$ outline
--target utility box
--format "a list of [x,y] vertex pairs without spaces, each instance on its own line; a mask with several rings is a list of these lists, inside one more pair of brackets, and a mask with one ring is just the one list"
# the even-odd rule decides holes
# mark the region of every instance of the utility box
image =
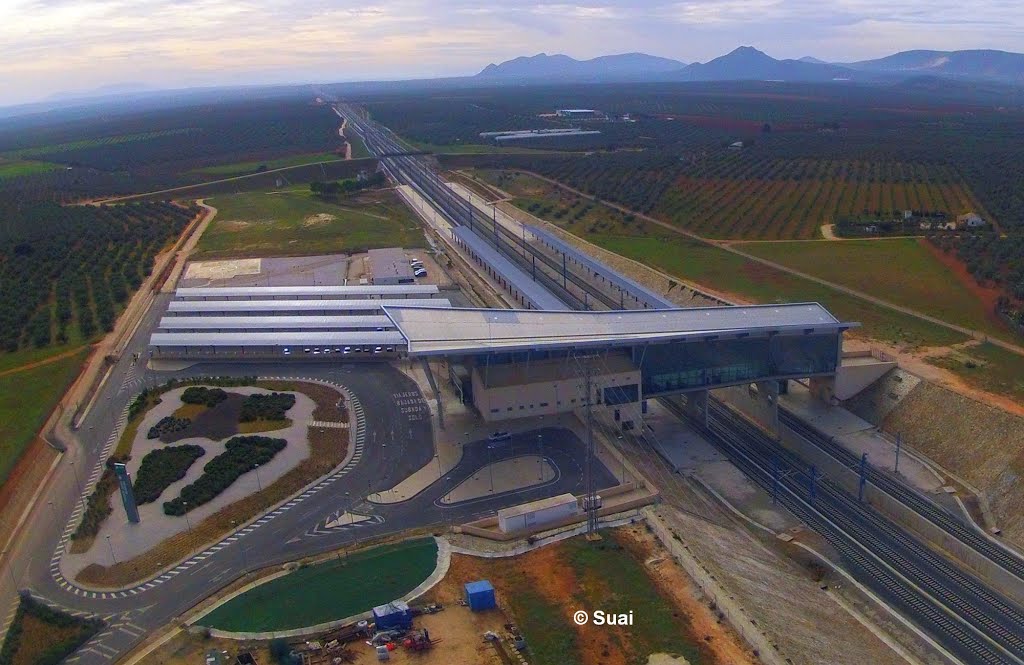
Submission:
[[400,601],[393,601],[393,602],[373,608],[372,614],[377,631],[397,629],[408,629],[412,626],[413,620],[412,613],[407,603]]
[[472,611],[482,611],[496,608],[496,601],[494,588],[490,582],[486,580],[465,583],[465,601]]
[[503,533],[507,533],[531,529],[553,523],[579,514],[579,507],[576,497],[570,493],[560,495],[500,510],[498,510],[498,526]]

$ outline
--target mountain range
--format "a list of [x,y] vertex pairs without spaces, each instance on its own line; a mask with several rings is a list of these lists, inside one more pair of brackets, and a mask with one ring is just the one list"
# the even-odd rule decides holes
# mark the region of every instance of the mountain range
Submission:
[[750,80],[821,81],[846,80],[870,82],[898,80],[925,75],[939,77],[1024,85],[1024,54],[993,50],[972,50],[950,51],[916,50],[900,52],[883,58],[847,63],[831,63],[809,56],[798,59],[776,59],[750,46],[743,46],[708,62],[686,64],[680,61],[639,53],[631,53],[579,60],[560,54],[550,55],[542,53],[531,57],[521,57],[488,66],[476,75],[477,79],[489,79],[497,82],[520,81],[559,81],[604,82],[635,81],[709,81]]

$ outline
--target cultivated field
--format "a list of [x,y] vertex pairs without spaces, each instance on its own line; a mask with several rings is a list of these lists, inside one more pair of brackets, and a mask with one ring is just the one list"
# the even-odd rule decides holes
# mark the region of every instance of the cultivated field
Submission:
[[[692,240],[604,205],[579,197],[527,174],[492,171],[476,171],[475,175],[515,196],[511,203],[605,249],[744,302],[763,303],[805,301],[820,302],[843,320],[861,322],[862,326],[851,333],[890,343],[909,346],[941,346],[965,341],[964,336],[803,279],[743,258],[711,244]],[[813,243],[794,243],[802,246]]]
[[[262,171],[344,159],[344,155],[336,153],[320,152],[279,158],[261,161],[250,161],[204,167],[194,171],[194,173],[213,176],[226,177],[241,175]],[[356,158],[355,153],[352,158]]]
[[544,174],[578,189],[647,213],[709,238],[762,239],[806,239],[820,237],[820,227],[844,216],[875,216],[891,218],[894,213],[908,209],[926,213],[941,212],[954,216],[971,210],[986,213],[953,168],[942,165],[892,162],[814,159],[779,159],[760,154],[735,153],[714,156],[683,165],[652,166],[630,174],[604,168],[606,159],[599,156],[552,163]]
[[390,191],[366,192],[341,199],[336,203],[324,201],[314,196],[306,189],[297,189],[281,192],[249,192],[213,198],[208,203],[218,209],[218,214],[199,242],[195,258],[203,259],[260,256],[353,253],[371,248],[391,246],[421,247],[425,244],[422,229],[410,210]]
[[26,370],[0,375],[0,482],[6,479],[9,472],[23,452],[35,437],[51,411],[77,375],[86,357],[86,351],[82,350],[77,353],[53,362]]
[[957,276],[937,259],[921,239],[892,239],[836,241],[743,243],[736,246],[743,251],[795,269],[881,298],[965,327],[1008,338],[1013,336]]

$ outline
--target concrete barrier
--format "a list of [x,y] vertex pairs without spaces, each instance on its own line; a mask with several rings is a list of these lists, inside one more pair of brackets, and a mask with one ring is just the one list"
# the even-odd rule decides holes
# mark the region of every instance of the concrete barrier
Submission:
[[[869,481],[864,488],[864,500],[882,514],[926,541],[952,554],[969,569],[1016,602],[1024,604],[1024,581],[962,542],[873,484]],[[815,465],[818,471],[853,496],[857,496],[859,489],[859,470],[847,468],[830,455],[783,425],[781,432],[780,443],[808,463]]]
[[656,514],[653,510],[646,510],[646,517],[654,533],[673,557],[683,568],[699,589],[703,595],[713,602],[729,624],[752,649],[756,651],[759,659],[766,665],[786,665],[793,662],[783,656],[740,606],[739,602],[720,585],[714,577],[695,557],[686,546]]

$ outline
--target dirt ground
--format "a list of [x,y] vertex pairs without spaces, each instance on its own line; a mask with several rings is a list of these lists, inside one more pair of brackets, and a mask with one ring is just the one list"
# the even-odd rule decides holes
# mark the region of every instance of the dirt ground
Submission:
[[[580,580],[564,557],[560,545],[551,545],[512,559],[491,559],[454,555],[448,576],[426,596],[447,606],[461,599],[465,582],[480,579],[489,579],[497,590],[499,604],[504,606],[503,597],[514,592],[525,571],[531,589],[550,601],[560,602],[567,628],[575,629],[579,651],[574,654],[583,665],[624,665],[634,660],[633,655],[626,653],[617,640],[610,638],[608,629],[590,624],[575,627],[570,618],[577,589],[580,585],[599,586],[602,581],[591,578]],[[643,563],[648,576],[688,623],[689,641],[699,649],[702,663],[714,665],[753,665],[759,662],[727,626],[723,624],[699,598],[687,576],[652,535],[639,526],[617,530],[632,556]],[[488,624],[488,615],[472,615],[478,631]],[[448,661],[462,663],[491,663],[493,659]],[[446,626],[431,633],[441,638]],[[490,622],[500,624],[505,621],[499,618]]]

